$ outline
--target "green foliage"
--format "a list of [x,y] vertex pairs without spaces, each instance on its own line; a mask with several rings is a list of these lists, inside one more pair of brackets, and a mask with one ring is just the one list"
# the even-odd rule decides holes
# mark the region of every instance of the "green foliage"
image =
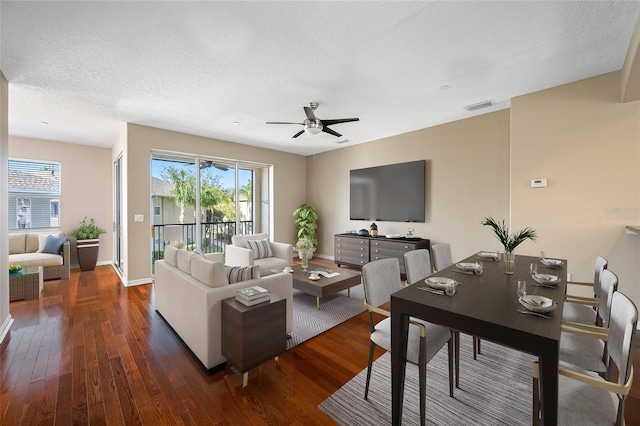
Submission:
[[490,226],[493,230],[497,238],[502,244],[506,252],[513,252],[514,249],[523,242],[528,239],[536,242],[537,236],[536,231],[528,227],[521,230],[514,234],[510,234],[509,229],[504,220],[499,223],[490,217],[485,217],[481,223],[484,226]]
[[310,239],[306,238],[300,238],[297,242],[295,248],[296,252],[314,252],[315,248],[313,243]]
[[316,235],[318,218],[318,212],[311,206],[306,204],[302,204],[296,208],[293,213],[294,221],[297,231],[297,236],[299,240],[304,238],[310,240],[315,248],[318,243]]
[[76,237],[78,239],[95,239],[99,237],[99,235],[106,233],[106,231],[95,224],[94,218],[88,218],[85,216],[80,222],[80,226],[69,233],[69,235]]

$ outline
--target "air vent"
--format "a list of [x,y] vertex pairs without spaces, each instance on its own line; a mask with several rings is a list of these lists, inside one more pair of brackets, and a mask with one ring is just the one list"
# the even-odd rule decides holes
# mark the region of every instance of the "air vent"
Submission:
[[487,100],[482,102],[466,106],[464,108],[469,111],[473,111],[489,107],[493,105],[493,103],[491,100]]
[[341,144],[346,143],[351,141],[347,139],[344,140],[335,142],[338,144]]

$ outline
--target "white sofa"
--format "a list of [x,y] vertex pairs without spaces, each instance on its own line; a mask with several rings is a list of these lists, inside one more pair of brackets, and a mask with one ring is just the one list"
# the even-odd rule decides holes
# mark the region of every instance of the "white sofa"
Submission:
[[292,278],[288,273],[275,274],[233,284],[228,284],[221,253],[209,254],[203,258],[199,255],[167,245],[164,253],[165,259],[155,262],[155,278],[154,282],[155,308],[188,347],[209,374],[224,367],[226,360],[221,353],[221,301],[235,296],[236,290],[258,285],[286,299],[286,322],[287,334],[293,330],[293,301]]
[[[8,235],[9,241],[9,265],[19,265],[23,267],[30,267],[43,266],[43,280],[60,279],[68,279],[70,275],[70,245],[69,240],[65,241],[59,254],[47,253],[42,252],[49,234],[27,233],[12,233]],[[61,234],[55,234],[54,237],[61,237]]]
[[269,241],[269,243],[273,256],[269,257],[257,258],[252,250],[246,247],[246,241],[251,240],[269,240],[269,235],[265,233],[260,234],[242,235],[234,235],[232,238],[232,245],[226,246],[226,255],[225,262],[227,265],[240,266],[246,266],[259,265],[261,273],[261,275],[267,275],[273,270],[282,270],[284,267],[293,265],[293,246],[290,244]]

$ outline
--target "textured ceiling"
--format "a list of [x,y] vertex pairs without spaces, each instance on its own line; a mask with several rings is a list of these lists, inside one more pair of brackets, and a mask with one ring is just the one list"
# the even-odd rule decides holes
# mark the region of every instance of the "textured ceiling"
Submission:
[[[621,69],[640,7],[640,1],[499,1],[309,2],[181,2],[64,2],[0,1],[0,68],[9,81],[9,134],[106,147],[110,147],[128,122],[307,155],[365,142],[507,107],[512,97]],[[303,127],[296,125],[266,125],[266,121],[303,122],[303,109],[311,100],[321,103],[315,115],[324,119],[359,117],[359,122],[338,124],[330,127],[344,136],[340,138],[323,133],[290,138]],[[494,106],[470,114],[464,106],[492,99]]]

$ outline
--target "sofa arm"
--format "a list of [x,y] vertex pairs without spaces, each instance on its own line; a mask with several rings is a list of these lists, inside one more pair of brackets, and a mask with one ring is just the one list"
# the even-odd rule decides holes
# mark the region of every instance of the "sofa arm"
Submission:
[[253,251],[249,249],[233,245],[227,245],[226,248],[225,264],[231,266],[253,266],[254,262]]
[[293,264],[293,247],[291,244],[276,242],[270,242],[271,248],[274,256],[287,261],[289,265]]

